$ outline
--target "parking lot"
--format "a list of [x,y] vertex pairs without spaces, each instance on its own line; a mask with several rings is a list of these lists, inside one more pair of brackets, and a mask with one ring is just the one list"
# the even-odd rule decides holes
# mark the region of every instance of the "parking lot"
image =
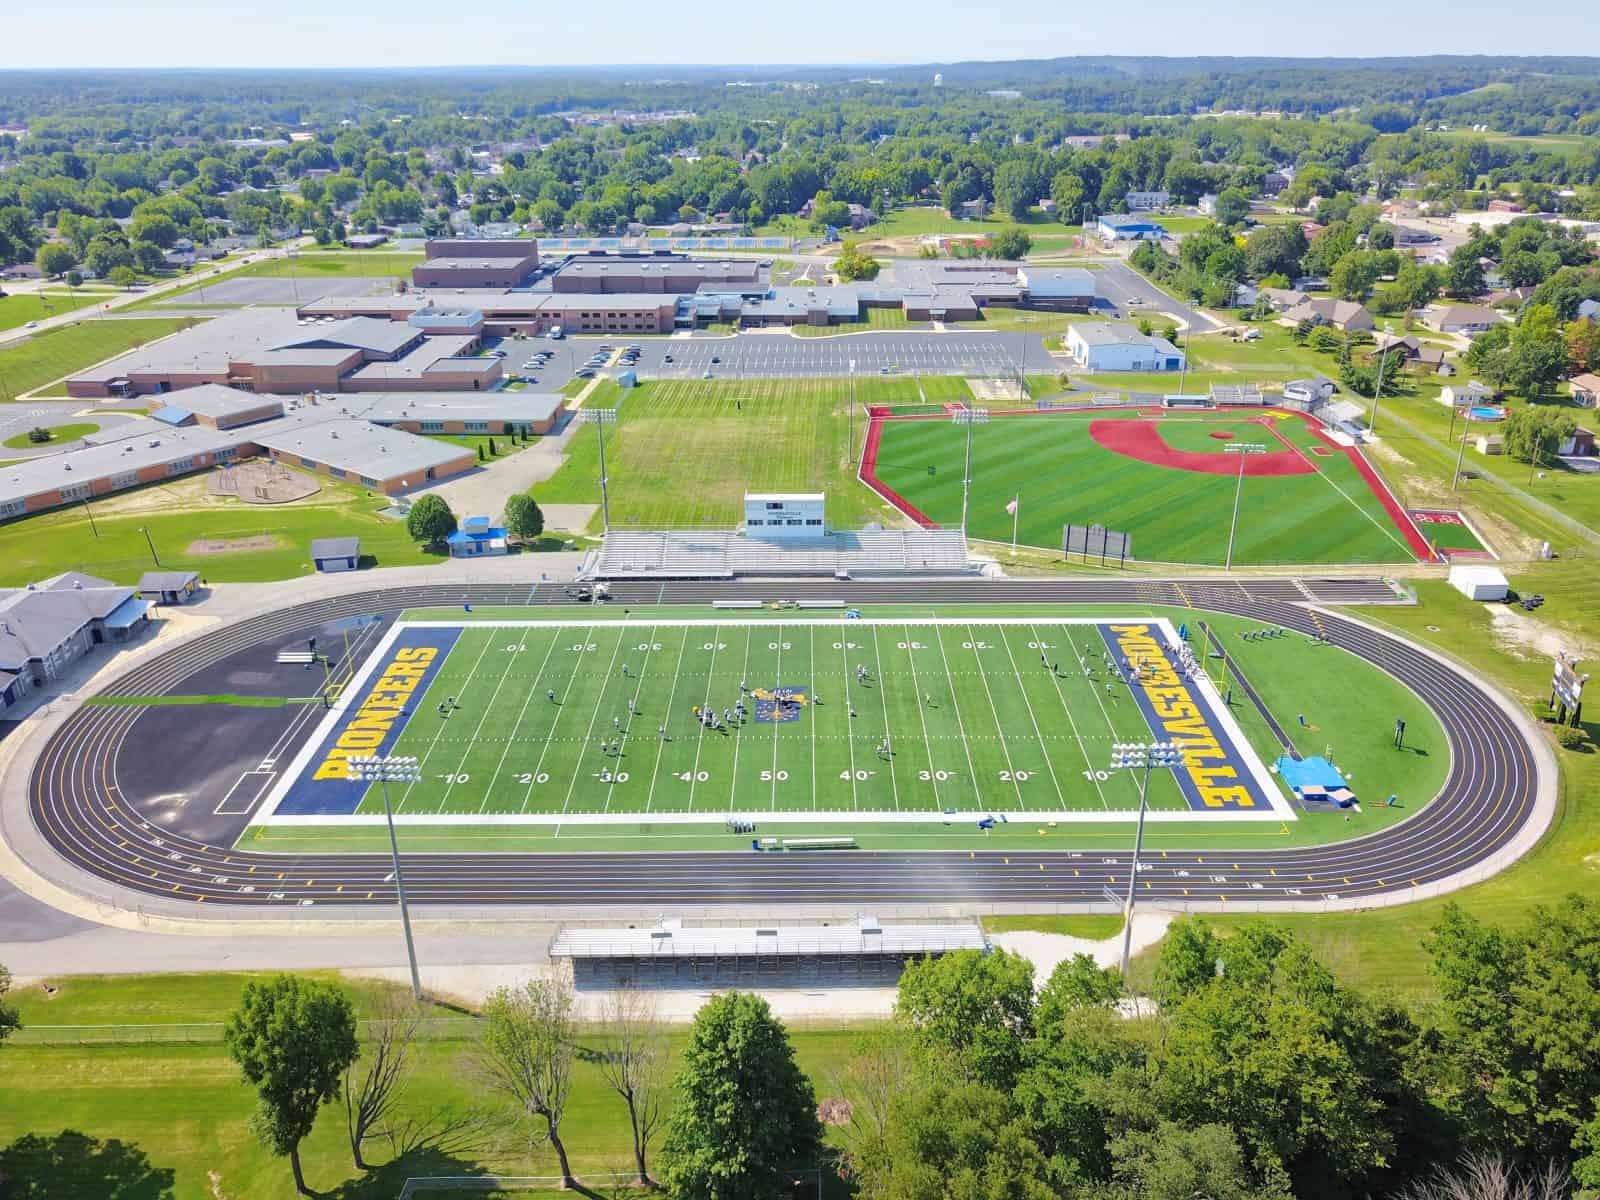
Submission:
[[[1019,371],[1046,372],[1054,367],[1040,336],[1020,333],[950,333],[866,334],[824,338],[798,338],[785,333],[750,333],[719,337],[641,338],[631,343],[626,336],[505,341],[508,373],[518,373],[536,350],[554,352],[544,368],[534,370],[539,391],[558,390],[602,344],[620,353],[627,345],[638,345],[641,352],[633,369],[644,378],[728,378],[830,377],[848,375],[853,361],[857,375],[893,373],[1008,377]],[[613,364],[603,372],[614,376],[622,368]]]

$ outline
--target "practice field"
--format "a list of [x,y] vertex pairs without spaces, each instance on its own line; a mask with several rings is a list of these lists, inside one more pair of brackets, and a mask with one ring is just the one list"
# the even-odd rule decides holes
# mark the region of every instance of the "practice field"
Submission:
[[1152,774],[1148,799],[1154,820],[1294,820],[1296,816],[1221,697],[1166,620],[992,618],[787,623],[762,620],[404,622],[371,655],[275,789],[260,819],[363,824],[382,813],[381,793],[348,777],[347,757],[369,753],[415,755],[422,765],[422,780],[390,788],[394,809],[403,820],[459,824],[463,818],[589,827],[647,816],[661,824],[699,823],[734,816],[820,823],[940,820],[952,814],[1066,821],[1131,819],[1138,807],[1138,774],[1108,769],[1115,743],[1171,739],[1184,747],[1184,767]]
[[[1132,556],[1155,562],[1218,564],[1225,562],[1240,464],[1226,445],[1245,442],[1264,448],[1245,457],[1234,564],[1411,562],[1430,553],[1424,537],[1356,450],[1339,445],[1295,414],[1276,411],[1105,410],[999,414],[973,428],[969,532],[974,538],[1060,549],[1064,524],[1097,524],[1132,535]],[[897,411],[876,416],[863,454],[862,479],[918,521],[949,527],[960,526],[966,429],[944,415],[902,415]],[[1006,506],[1017,499],[1016,522]]]

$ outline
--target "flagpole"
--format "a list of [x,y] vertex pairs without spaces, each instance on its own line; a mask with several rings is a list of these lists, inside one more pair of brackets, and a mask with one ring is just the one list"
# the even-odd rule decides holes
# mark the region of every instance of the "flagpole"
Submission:
[[1018,537],[1017,533],[1020,508],[1020,492],[1014,497],[1013,508],[1013,548],[1016,548]]

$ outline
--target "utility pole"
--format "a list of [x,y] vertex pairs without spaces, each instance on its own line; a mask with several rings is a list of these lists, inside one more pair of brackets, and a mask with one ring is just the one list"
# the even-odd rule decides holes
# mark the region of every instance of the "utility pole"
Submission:
[[151,554],[154,565],[158,567],[161,565],[155,548],[147,527],[140,527],[141,531],[144,535]]
[[1464,426],[1463,436],[1461,440],[1455,465],[1451,488],[1453,492],[1457,490],[1462,468],[1465,447],[1470,433],[1470,426]]
[[[1369,418],[1369,436],[1374,432],[1379,399],[1386,372],[1386,364],[1390,347],[1386,346],[1381,357],[1377,378],[1374,382],[1374,393]],[[1454,416],[1454,406],[1452,406],[1452,429]]]

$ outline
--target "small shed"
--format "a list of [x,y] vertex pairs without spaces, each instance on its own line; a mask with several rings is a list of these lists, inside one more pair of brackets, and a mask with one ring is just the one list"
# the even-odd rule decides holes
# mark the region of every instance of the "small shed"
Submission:
[[625,389],[630,389],[638,386],[638,379],[635,371],[629,370],[620,373],[618,377],[619,386]]
[[1463,564],[1452,566],[1449,571],[1449,583],[1469,599],[1488,602],[1506,600],[1510,590],[1507,578],[1497,569],[1488,565]]
[[356,570],[359,564],[360,545],[358,536],[313,539],[311,550],[315,570],[320,573],[332,573]]
[[508,553],[508,537],[506,528],[492,525],[487,517],[467,517],[459,529],[449,535],[446,540],[452,557],[459,558],[501,555]]
[[138,594],[141,599],[160,604],[174,605],[186,603],[195,596],[198,588],[198,573],[191,571],[151,571],[143,574],[138,585]]

